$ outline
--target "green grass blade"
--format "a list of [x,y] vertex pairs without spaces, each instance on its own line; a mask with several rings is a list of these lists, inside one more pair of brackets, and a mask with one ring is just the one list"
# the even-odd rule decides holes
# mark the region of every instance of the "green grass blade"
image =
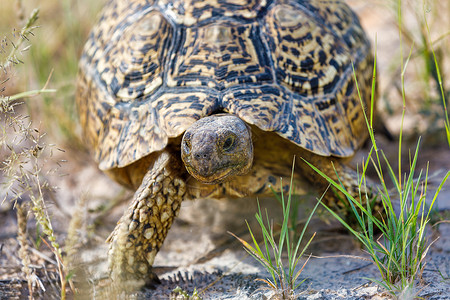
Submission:
[[440,89],[442,102],[443,104],[445,119],[445,123],[444,121],[447,139],[447,141],[450,148],[450,122],[447,107],[444,88],[442,79],[438,62],[437,63],[437,58],[434,49],[433,42],[430,37],[431,36],[429,27],[426,15],[426,10],[425,8],[423,9],[424,13],[424,19],[425,27],[427,31],[427,38],[432,52],[433,58],[435,65],[436,74],[438,79],[438,84]]
[[448,171],[442,180],[437,189],[435,193],[432,201],[430,205],[429,204],[428,212],[426,218],[427,219],[429,219],[429,216],[435,203],[436,199],[444,185],[450,175],[450,171]]
[[270,239],[270,236],[272,236],[268,233],[266,228],[262,220],[262,215],[260,206],[259,201],[257,201],[258,209],[258,211],[255,217],[261,228],[263,237],[264,244],[266,251],[267,259],[270,260],[270,264],[272,265],[272,261],[269,249],[268,241],[273,248],[273,239]]
[[[317,203],[309,215],[308,219],[307,220],[297,241],[297,243],[291,256],[295,259],[291,261],[290,262],[290,267],[289,265],[290,270],[294,271],[296,265],[297,265],[299,258],[303,255],[304,251],[308,248],[310,241],[311,243],[312,237],[305,247],[303,247],[303,250],[301,254],[297,256],[298,250],[300,247],[301,241],[302,241],[307,228],[312,218],[324,195],[322,195],[322,196]],[[299,257],[296,259],[294,258]],[[313,236],[314,237],[315,233]]]
[[[301,273],[311,257],[311,255],[309,255],[307,259],[301,268],[296,274],[293,278],[292,283],[296,282]],[[296,285],[293,286],[294,289],[301,285],[306,279],[306,278]],[[307,244],[304,249],[306,249],[314,237],[316,235],[314,234],[311,238]]]
[[253,247],[249,244],[243,240],[234,235],[244,246],[245,247],[260,257],[265,258],[265,257],[261,250],[253,233],[247,221],[246,222],[246,223],[254,245],[256,246],[254,247]]
[[334,187],[339,191],[345,195],[348,199],[352,199],[352,202],[356,204],[360,210],[361,210],[366,213],[366,209],[357,201],[356,201],[350,193],[340,184],[336,182],[328,176],[313,165],[304,159],[303,159],[305,163],[309,165],[312,169],[325,179]]

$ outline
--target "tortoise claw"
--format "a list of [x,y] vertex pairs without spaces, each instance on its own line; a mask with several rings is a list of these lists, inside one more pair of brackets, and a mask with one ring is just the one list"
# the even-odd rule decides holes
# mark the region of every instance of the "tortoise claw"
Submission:
[[161,284],[161,281],[155,273],[151,272],[147,278],[145,279],[145,283],[143,287],[144,288],[155,290],[157,287],[157,286]]

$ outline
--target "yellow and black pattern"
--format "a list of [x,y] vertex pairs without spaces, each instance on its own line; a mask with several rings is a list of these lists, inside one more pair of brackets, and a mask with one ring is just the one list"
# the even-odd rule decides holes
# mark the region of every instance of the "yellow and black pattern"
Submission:
[[245,24],[226,22],[219,22],[197,27],[187,27],[181,37],[182,43],[172,55],[167,78],[167,86],[173,87],[189,86],[193,87],[204,86],[220,91],[235,86],[249,84],[259,84],[273,81],[267,52],[261,51],[263,47],[260,36],[258,23]]
[[313,96],[333,93],[340,80],[340,75],[350,64],[352,56],[341,40],[331,31],[316,19],[310,17],[303,7],[298,7],[294,5],[279,5],[270,10],[265,19],[264,33],[267,38],[274,65],[277,81],[286,86],[294,92],[306,96]]
[[171,11],[169,13],[176,23],[191,26],[203,23],[211,23],[216,20],[230,18],[243,20],[247,21],[256,19],[273,1],[259,0],[249,0],[245,1],[239,0],[210,0],[206,1],[190,0],[160,0],[156,5],[161,8],[167,8]]
[[301,3],[312,15],[314,15],[316,20],[329,30],[350,49],[360,49],[356,51],[362,51],[363,56],[366,54],[363,54],[368,49],[364,49],[364,45],[367,45],[366,37],[357,17],[353,11],[346,5],[342,5],[341,1],[331,0],[317,0]]
[[103,72],[100,75],[108,88],[110,93],[123,101],[134,101],[153,92],[156,88],[162,85],[162,70],[166,55],[173,37],[173,30],[164,17],[158,11],[152,11],[144,16],[135,23],[131,24],[122,34],[117,42],[107,55],[111,61],[111,72]]
[[163,150],[171,139],[179,136],[198,119],[219,112],[230,112],[265,131],[273,131],[297,145],[319,155],[344,157],[351,156],[366,138],[365,122],[353,75],[354,66],[363,100],[368,104],[372,77],[373,62],[369,43],[356,16],[344,2],[335,0],[259,1],[218,0],[214,1],[149,1],[139,0],[123,1],[113,0],[108,3],[98,24],[93,30],[86,44],[81,61],[77,97],[81,122],[88,141],[94,147],[96,158],[103,170],[126,166],[153,152]]

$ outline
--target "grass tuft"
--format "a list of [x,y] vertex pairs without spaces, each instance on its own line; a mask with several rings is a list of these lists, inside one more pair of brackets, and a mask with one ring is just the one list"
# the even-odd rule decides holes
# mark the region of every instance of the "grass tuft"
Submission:
[[[380,272],[381,280],[370,279],[386,289],[392,296],[400,296],[415,290],[416,280],[420,278],[426,263],[425,259],[432,242],[428,242],[426,235],[427,225],[430,221],[430,215],[439,193],[450,174],[448,170],[428,205],[426,201],[428,195],[428,165],[425,172],[417,170],[417,162],[419,154],[420,137],[414,152],[409,159],[409,173],[403,174],[401,170],[402,133],[405,105],[405,96],[403,102],[404,107],[400,134],[398,162],[399,166],[397,173],[393,168],[382,149],[378,147],[372,127],[364,109],[364,115],[372,144],[366,160],[362,162],[363,168],[360,175],[360,190],[366,190],[366,172],[370,162],[379,178],[378,193],[385,215],[380,216],[373,213],[370,208],[370,196],[365,193],[359,193],[359,197],[355,197],[351,192],[347,191],[341,183],[333,180],[311,164],[307,162],[313,169],[323,177],[334,187],[346,196],[361,229],[357,231],[331,209],[324,204],[328,211],[346,227],[363,245]],[[395,195],[390,193],[387,184],[387,177],[394,184]],[[399,199],[400,209],[394,208],[394,199]],[[383,174],[383,166],[387,167],[387,174]],[[373,89],[371,102],[374,103],[374,91]],[[374,68],[374,81],[376,77],[376,68]],[[373,104],[369,114],[373,115]],[[404,72],[402,72],[402,82],[404,82]],[[375,235],[377,231],[381,232],[380,236]],[[402,68],[404,71],[406,66],[402,64]],[[364,107],[362,99],[360,104]],[[413,177],[418,173],[417,178]]]
[[[246,251],[260,263],[271,275],[271,279],[257,279],[267,284],[269,288],[282,297],[282,299],[295,299],[294,291],[307,279],[298,282],[299,277],[310,258],[309,256],[301,268],[296,271],[299,262],[315,235],[315,232],[303,248],[300,248],[306,229],[320,201],[316,205],[310,214],[299,237],[292,239],[289,228],[289,220],[292,215],[290,211],[291,207],[292,198],[294,194],[293,181],[294,167],[295,159],[294,159],[288,196],[286,200],[282,191],[280,196],[274,192],[275,195],[282,204],[283,217],[280,234],[277,242],[275,238],[273,221],[269,219],[267,210],[264,217],[258,202],[258,211],[255,215],[263,236],[264,246],[260,247],[258,242],[247,221],[246,223],[250,234],[252,238],[253,246],[244,240],[231,233],[229,233],[242,243]],[[287,266],[285,266],[282,257],[287,252]],[[281,187],[283,187],[281,179]]]

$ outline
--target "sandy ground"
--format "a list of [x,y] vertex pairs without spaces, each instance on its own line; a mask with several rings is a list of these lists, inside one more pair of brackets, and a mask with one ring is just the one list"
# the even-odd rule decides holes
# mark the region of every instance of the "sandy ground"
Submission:
[[[269,277],[268,273],[244,251],[242,247],[227,231],[232,232],[249,241],[245,220],[255,229],[256,198],[233,200],[197,200],[183,203],[179,218],[175,222],[155,262],[155,270],[162,282],[156,290],[143,290],[130,298],[167,299],[174,296],[173,289],[179,286],[191,294],[196,287],[203,299],[278,299],[271,290],[264,289],[265,284],[254,279]],[[125,209],[127,200],[133,195],[112,181],[98,170],[88,154],[68,149],[54,158],[68,160],[56,172],[49,175],[49,180],[57,189],[47,202],[56,235],[63,245],[73,215],[78,215],[80,219],[78,231],[76,262],[81,264],[89,283],[80,274],[74,278],[80,293],[79,298],[102,298],[93,287],[106,275],[106,260],[107,246],[104,242]],[[348,256],[367,257],[358,244],[340,225],[325,216],[315,217],[309,228],[309,233],[318,232],[308,252],[314,254],[299,278],[306,281],[296,290],[297,299],[387,299],[387,293],[366,278],[381,278],[374,265],[364,260]],[[0,205],[0,299],[27,299],[27,284],[21,269],[21,262],[18,256],[17,227],[15,212],[7,201]],[[444,223],[429,229],[429,241],[441,236],[430,249],[422,280],[414,291],[410,291],[403,299],[411,299],[415,296],[431,299],[448,299],[450,294],[450,224]],[[380,90],[385,91],[390,79],[382,76],[390,66],[391,58],[389,54],[395,52],[398,46],[394,39],[399,35],[392,25],[392,18],[376,5],[368,4],[363,1],[349,1],[363,18],[363,24],[371,37],[378,35]],[[419,165],[423,168],[430,162],[430,190],[436,189],[444,173],[450,170],[450,152],[441,132],[423,136]],[[53,256],[44,244],[31,254],[35,277],[35,296],[39,299],[59,299],[58,278]],[[450,181],[441,192],[437,204],[438,210],[443,214],[450,212]],[[273,218],[279,220],[281,213],[280,208],[274,199],[260,199],[262,207],[268,208]],[[395,161],[397,144],[380,138],[385,153]],[[314,197],[306,197],[299,210],[300,219],[304,218],[314,201]],[[399,118],[391,118],[385,123],[394,134],[398,132]],[[404,157],[408,157],[409,148],[414,148],[417,136],[411,135],[404,148]],[[29,240],[35,242],[36,227],[29,221]],[[410,115],[406,120],[407,125],[420,123],[421,119]],[[368,151],[364,149],[354,158],[357,163]],[[118,203],[111,208],[104,208],[114,202]],[[88,290],[88,296],[82,296]]]
[[[263,289],[266,285],[255,278],[270,278],[269,274],[251,257],[243,250],[242,246],[225,232],[230,231],[250,241],[244,222],[246,218],[255,229],[254,214],[256,208],[255,199],[241,199],[233,201],[215,201],[199,200],[184,203],[180,216],[174,225],[163,248],[155,261],[156,269],[163,283],[156,291],[146,291],[146,296],[166,298],[177,285],[192,293],[194,287],[203,291],[204,299],[266,299],[271,299],[272,291]],[[367,259],[367,255],[361,250],[360,245],[335,222],[326,223],[327,217],[315,219],[309,228],[309,233],[316,231],[317,235],[307,252],[322,258],[313,257],[307,264],[300,278],[306,280],[302,286],[297,289],[297,299],[386,299],[387,295],[367,278],[381,279],[377,269],[372,263],[365,260],[339,255],[348,255],[361,257]],[[449,274],[450,270],[450,224],[442,224],[429,232],[429,240],[440,237],[431,248],[422,280],[415,291],[411,291],[404,299],[412,299],[412,295],[429,299],[448,299],[450,292]],[[441,160],[450,162],[450,154],[448,149],[442,148],[442,154],[433,146],[433,153],[440,153],[439,162],[431,163],[431,174],[439,174],[439,170],[445,171],[450,169],[449,163],[443,164]],[[450,210],[450,184],[448,183],[438,199],[438,206],[441,211]],[[279,219],[281,212],[278,205],[274,199],[261,199],[261,205],[269,210],[272,216]],[[311,206],[312,199],[306,199],[299,211],[301,220]],[[430,181],[430,186],[438,186],[439,175]],[[427,157],[427,149],[422,154]],[[429,195],[435,195],[431,190]]]
[[[178,285],[190,294],[197,289],[203,299],[279,299],[257,278],[269,278],[269,274],[251,257],[244,251],[242,245],[226,232],[230,231],[250,242],[244,220],[248,220],[253,229],[257,228],[255,222],[256,198],[232,200],[196,200],[183,203],[181,211],[155,261],[155,270],[162,282],[155,290],[146,289],[134,295],[130,299],[167,299],[175,297],[173,291]],[[104,242],[122,213],[131,194],[105,176],[90,162],[76,160],[75,164],[69,163],[62,166],[62,172],[72,170],[76,176],[58,177],[60,186],[53,201],[48,202],[56,235],[63,241],[72,215],[78,210],[82,210],[74,263],[82,267],[83,275],[77,274],[75,281],[80,293],[78,299],[107,299],[103,294],[93,293],[106,276],[106,260],[107,246]],[[368,258],[359,245],[343,228],[329,217],[318,214],[309,227],[308,234],[317,233],[307,253],[314,254],[300,276],[300,280],[307,279],[296,291],[296,299],[389,299],[388,295],[367,278],[381,279],[378,271],[372,263],[357,257]],[[422,279],[416,289],[402,299],[412,299],[411,295],[431,299],[447,299],[450,294],[450,224],[444,223],[429,229],[428,237],[430,241],[440,236],[430,249]],[[27,285],[21,270],[16,237],[17,227],[14,210],[2,206],[0,225],[3,230],[0,235],[0,299],[26,299]],[[38,251],[32,252],[32,263],[36,276],[46,288],[45,292],[36,286],[35,293],[38,299],[58,299],[59,284],[53,256],[43,244]],[[424,143],[419,167],[424,167],[430,161],[430,195],[435,194],[431,190],[438,186],[442,173],[450,169],[450,152],[444,143]],[[450,210],[450,183],[446,183],[438,199],[437,206],[442,214]],[[275,198],[260,199],[262,208],[267,208],[274,220],[280,220],[281,210]],[[303,220],[314,202],[313,198],[305,196],[299,209],[299,219]],[[104,215],[101,208],[111,203],[114,198],[119,202]],[[395,156],[395,145],[389,142],[382,147]],[[29,222],[29,232],[31,241],[36,230],[33,222]],[[89,200],[80,205],[80,198]],[[368,150],[362,149],[361,156]],[[88,156],[81,156],[88,160]]]

